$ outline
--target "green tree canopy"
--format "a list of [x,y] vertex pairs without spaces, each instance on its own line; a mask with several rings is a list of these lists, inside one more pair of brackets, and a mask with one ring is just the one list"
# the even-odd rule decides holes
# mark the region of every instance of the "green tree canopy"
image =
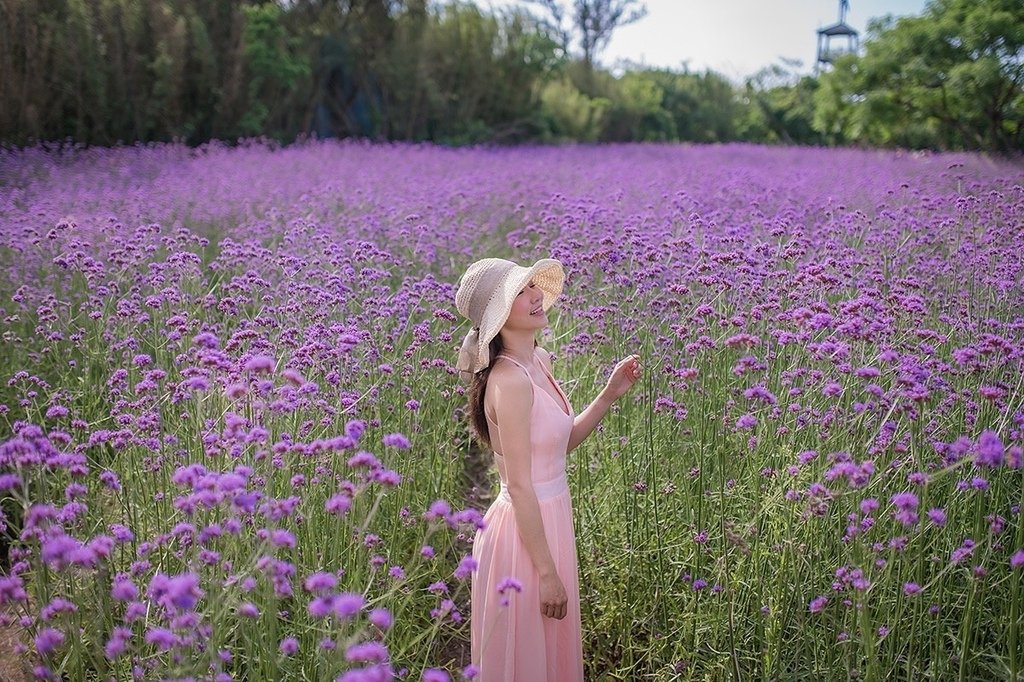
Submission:
[[864,57],[839,59],[833,71],[824,76],[816,101],[816,128],[834,141],[861,141],[877,144],[999,150],[1021,149],[1024,117],[1024,4],[1017,0],[931,0],[922,16],[896,19],[889,17],[871,22]]

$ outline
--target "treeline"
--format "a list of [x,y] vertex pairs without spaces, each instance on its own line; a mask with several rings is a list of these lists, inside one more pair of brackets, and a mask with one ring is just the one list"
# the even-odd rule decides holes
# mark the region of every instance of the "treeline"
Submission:
[[[445,144],[575,141],[749,141],[806,144],[858,144],[943,149],[1020,150],[1024,144],[1024,4],[1016,0],[932,0],[921,17],[873,21],[860,56],[846,56],[820,77],[797,75],[797,65],[776,64],[738,85],[717,73],[632,68],[616,75],[595,66],[593,37],[583,36],[584,53],[573,50],[568,31],[527,5],[493,13],[466,2],[433,3],[426,0],[295,0],[228,2],[221,0],[0,0],[0,140],[13,145],[68,138],[93,145],[181,139],[191,144],[263,135],[286,142],[303,135],[440,142]],[[551,9],[555,2],[533,2]]]

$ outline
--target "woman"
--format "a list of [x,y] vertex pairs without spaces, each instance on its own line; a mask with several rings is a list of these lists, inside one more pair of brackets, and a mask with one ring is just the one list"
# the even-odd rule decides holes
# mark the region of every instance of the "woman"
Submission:
[[501,483],[501,492],[485,514],[485,528],[474,537],[473,555],[477,563],[471,590],[471,660],[479,669],[481,682],[571,682],[583,679],[582,645],[577,560],[571,502],[565,476],[565,455],[590,435],[615,400],[625,394],[642,374],[638,356],[631,356],[619,362],[598,398],[578,416],[552,376],[549,354],[537,345],[535,334],[547,325],[546,312],[560,295],[565,277],[559,261],[545,258],[528,268],[503,259],[489,258],[472,263],[462,277],[456,297],[456,308],[474,324],[463,343],[457,366],[470,385],[468,393],[471,425],[480,441],[492,448]]

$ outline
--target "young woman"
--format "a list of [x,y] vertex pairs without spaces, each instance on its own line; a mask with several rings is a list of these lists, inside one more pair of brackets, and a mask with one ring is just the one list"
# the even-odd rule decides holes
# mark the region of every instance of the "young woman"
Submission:
[[472,263],[461,279],[455,306],[474,325],[463,342],[457,366],[470,385],[468,392],[470,423],[479,441],[492,448],[501,484],[499,495],[484,515],[485,528],[476,534],[472,551],[477,563],[471,590],[471,660],[479,668],[481,682],[572,682],[584,679],[577,560],[571,501],[565,475],[566,454],[588,437],[614,402],[631,388],[642,372],[637,355],[619,361],[597,399],[577,415],[551,373],[550,355],[536,343],[535,335],[548,324],[546,312],[560,295],[565,277],[559,261],[545,258],[526,268],[504,259],[488,258]]

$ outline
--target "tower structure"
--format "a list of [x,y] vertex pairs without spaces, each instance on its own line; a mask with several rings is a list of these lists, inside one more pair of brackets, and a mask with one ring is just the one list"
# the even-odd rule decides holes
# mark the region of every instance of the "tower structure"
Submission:
[[832,64],[837,57],[845,54],[856,53],[859,47],[859,33],[846,23],[846,16],[849,9],[849,0],[839,0],[839,14],[837,23],[818,30],[817,53],[815,67],[816,73]]

